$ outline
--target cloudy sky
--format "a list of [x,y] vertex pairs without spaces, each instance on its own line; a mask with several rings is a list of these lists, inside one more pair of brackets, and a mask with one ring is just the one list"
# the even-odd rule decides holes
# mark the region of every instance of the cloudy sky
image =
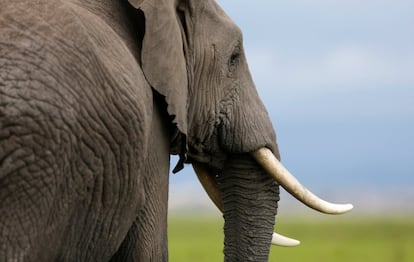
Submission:
[[[245,47],[251,71],[258,90],[270,114],[278,136],[278,141],[284,164],[304,183],[319,194],[332,196],[344,201],[356,201],[356,208],[370,203],[385,207],[394,201],[384,201],[385,194],[389,194],[398,201],[414,201],[414,4],[413,0],[338,0],[334,1],[322,0],[263,0],[251,1],[217,0],[243,31]],[[204,195],[193,176],[190,166],[185,172],[172,176],[170,198],[173,206],[186,198],[188,191]]]

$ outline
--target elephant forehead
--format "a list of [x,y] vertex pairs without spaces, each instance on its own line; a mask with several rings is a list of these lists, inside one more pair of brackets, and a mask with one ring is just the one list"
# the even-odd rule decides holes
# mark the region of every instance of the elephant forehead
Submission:
[[199,43],[202,48],[199,48],[199,51],[206,51],[206,47],[213,45],[219,49],[213,51],[226,52],[229,48],[231,49],[237,44],[242,42],[242,32],[237,25],[214,1],[207,1],[203,8],[200,8],[194,18],[194,24],[195,32],[194,37],[195,41]]
[[210,39],[210,41],[226,43],[227,45],[236,40],[240,40],[242,37],[242,33],[240,29],[237,25],[225,12],[215,1],[202,1],[203,3],[198,9],[197,14],[195,17],[196,21],[195,22],[196,32],[200,32],[197,36]]

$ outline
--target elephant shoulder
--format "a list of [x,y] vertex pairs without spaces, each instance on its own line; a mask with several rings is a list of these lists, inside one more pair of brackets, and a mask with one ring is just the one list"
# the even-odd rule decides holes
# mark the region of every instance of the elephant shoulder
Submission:
[[[86,129],[87,133],[96,134],[96,146],[102,138],[96,131],[107,130],[117,138],[131,138],[138,144],[143,142],[148,135],[145,130],[150,130],[152,109],[152,92],[135,57],[116,32],[101,19],[84,9],[73,6],[58,0],[38,0],[35,5],[29,0],[17,0],[6,6],[11,8],[6,11],[1,7],[0,25],[0,81],[0,101],[8,101],[0,108],[3,114],[25,126],[30,126],[31,122],[20,122],[27,118],[20,117],[29,114],[34,122],[47,123],[52,130],[67,130],[75,132]],[[121,143],[126,141],[115,141]]]

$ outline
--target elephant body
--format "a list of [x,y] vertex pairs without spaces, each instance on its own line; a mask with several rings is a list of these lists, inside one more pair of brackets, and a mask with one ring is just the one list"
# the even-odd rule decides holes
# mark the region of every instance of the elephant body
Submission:
[[259,97],[249,71],[244,51],[241,31],[214,0],[0,0],[0,262],[71,261],[168,261],[167,233],[168,181],[171,153],[181,157],[173,172],[179,172],[187,162],[203,174],[199,179],[225,218],[224,261],[266,261],[274,238],[272,234],[279,197],[279,183],[289,192],[309,206],[327,213],[341,213],[351,209],[352,205],[338,206],[319,199],[308,191],[281,165],[275,133],[267,112]]
[[[150,261],[152,256],[157,261],[167,260],[166,224],[169,162],[169,135],[168,118],[160,98],[156,98],[146,80],[139,64],[140,44],[134,39],[139,37],[138,30],[132,31],[132,22],[125,18],[128,2],[97,4],[92,1],[18,1],[0,3],[0,235],[0,261],[109,261],[122,244],[122,249],[136,255],[130,261]],[[127,261],[122,252],[118,252],[119,261]],[[136,230],[145,225],[146,231]]]

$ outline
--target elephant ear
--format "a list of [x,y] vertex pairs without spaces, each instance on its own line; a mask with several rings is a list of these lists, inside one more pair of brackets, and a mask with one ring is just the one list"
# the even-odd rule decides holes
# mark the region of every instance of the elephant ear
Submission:
[[147,80],[154,89],[159,93],[164,96],[168,105],[168,113],[174,118],[173,121],[181,133],[187,136],[187,103],[188,83],[186,65],[186,60],[184,56],[183,35],[180,24],[180,20],[176,12],[176,0],[129,0],[130,4],[136,8],[143,11],[145,18],[145,33],[142,45],[141,61],[144,74]]

